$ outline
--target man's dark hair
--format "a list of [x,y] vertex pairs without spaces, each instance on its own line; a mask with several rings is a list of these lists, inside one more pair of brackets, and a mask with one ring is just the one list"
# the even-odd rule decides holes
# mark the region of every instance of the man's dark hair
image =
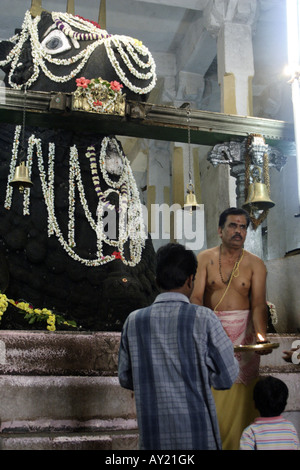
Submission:
[[279,416],[284,410],[287,402],[289,391],[288,393],[288,388],[284,382],[277,378],[270,376],[262,377],[256,384],[253,391],[253,397],[256,407],[259,411],[262,417],[270,417]]
[[157,255],[156,279],[158,287],[164,290],[170,290],[182,287],[189,276],[191,275],[195,276],[197,268],[197,259],[193,251],[186,249],[183,245],[175,243],[170,243],[158,249]]
[[246,217],[246,221],[247,227],[249,226],[250,222],[250,217],[248,213],[248,212],[243,209],[239,208],[231,207],[222,212],[219,218],[219,227],[222,228],[224,227],[227,217],[227,216],[232,215],[243,215]]

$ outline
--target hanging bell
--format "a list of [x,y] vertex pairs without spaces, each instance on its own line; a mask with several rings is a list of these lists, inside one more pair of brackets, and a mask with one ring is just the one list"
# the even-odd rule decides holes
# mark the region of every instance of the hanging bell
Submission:
[[21,193],[23,193],[25,188],[29,188],[34,185],[33,184],[29,177],[29,174],[28,169],[25,164],[26,163],[22,161],[19,166],[16,167],[15,174],[13,179],[10,183],[11,186],[16,187],[18,188]]
[[270,199],[269,194],[267,187],[264,183],[256,182],[249,185],[247,201],[243,204],[243,208],[249,212],[253,209],[256,210],[267,210],[273,207],[276,204]]
[[191,213],[196,210],[200,210],[200,206],[197,202],[195,194],[193,190],[189,189],[188,188],[186,199],[186,201],[184,205],[183,210],[187,210]]
[[251,183],[248,188],[247,197],[246,201],[245,202],[242,206],[243,208],[249,212],[250,212],[251,208],[251,202],[253,198],[254,192],[254,185],[255,184]]

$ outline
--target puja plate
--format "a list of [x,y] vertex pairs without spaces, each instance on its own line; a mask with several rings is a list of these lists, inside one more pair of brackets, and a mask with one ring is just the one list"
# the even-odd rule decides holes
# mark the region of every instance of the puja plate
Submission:
[[235,352],[250,351],[265,351],[278,348],[279,347],[279,343],[269,343],[265,342],[267,343],[261,343],[250,345],[236,345],[234,346],[234,350]]

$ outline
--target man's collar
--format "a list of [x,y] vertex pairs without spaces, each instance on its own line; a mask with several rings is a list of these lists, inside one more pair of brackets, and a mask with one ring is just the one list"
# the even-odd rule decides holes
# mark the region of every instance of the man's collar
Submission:
[[179,292],[169,291],[168,292],[164,292],[158,295],[155,300],[154,303],[160,302],[175,301],[180,301],[188,303],[190,302],[187,296]]

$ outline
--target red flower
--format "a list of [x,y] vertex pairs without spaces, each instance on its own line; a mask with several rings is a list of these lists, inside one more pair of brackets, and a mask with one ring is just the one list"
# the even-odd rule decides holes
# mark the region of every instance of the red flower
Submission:
[[95,106],[102,106],[103,103],[101,101],[97,100],[98,101],[94,101],[93,104]]
[[86,77],[81,77],[77,79],[76,78],[76,83],[78,87],[87,88],[87,87],[91,80],[87,79],[84,78]]
[[123,85],[121,84],[117,81],[111,81],[110,84],[112,90],[115,91],[120,91],[121,89],[122,87],[123,89]]
[[120,252],[115,251],[111,254],[116,258],[114,259],[122,259],[122,256]]
[[75,17],[77,17],[92,24],[98,28],[102,29],[101,28],[100,25],[96,22],[85,18],[79,15],[75,15]]

